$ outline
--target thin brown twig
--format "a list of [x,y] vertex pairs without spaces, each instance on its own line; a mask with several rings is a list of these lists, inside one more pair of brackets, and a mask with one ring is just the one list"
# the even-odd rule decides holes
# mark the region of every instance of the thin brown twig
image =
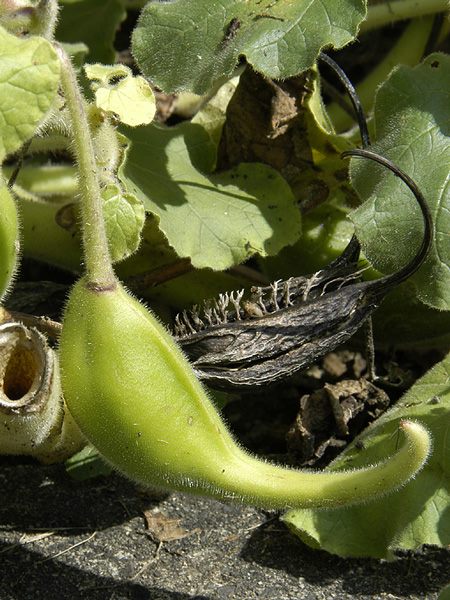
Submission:
[[21,537],[19,541],[9,545],[0,551],[0,555],[1,554],[12,551],[14,549],[28,544],[37,542],[43,539],[45,539],[55,534],[55,531],[48,531],[41,533],[37,533],[27,539],[26,538],[27,534],[25,534]]
[[98,531],[94,531],[89,537],[76,543],[65,549],[59,552],[54,555],[47,557],[36,562],[35,564],[40,564],[59,557],[64,554],[88,542],[96,536],[97,532]]
[[167,265],[162,266],[142,274],[130,276],[126,278],[127,285],[133,289],[137,290],[141,290],[156,286],[192,271],[194,268],[188,258],[183,258]]
[[[129,287],[136,290],[143,290],[151,287],[155,287],[176,278],[191,272],[194,270],[189,258],[183,258],[171,263],[138,275],[133,275],[126,278],[126,282]],[[268,285],[270,282],[269,278],[252,268],[245,265],[238,265],[228,269],[227,272],[234,276],[245,279],[252,283],[263,285]]]
[[137,579],[147,568],[159,560],[160,556],[160,552],[162,548],[163,543],[164,542],[160,541],[157,546],[155,553],[155,555],[144,563],[131,578],[131,582]]

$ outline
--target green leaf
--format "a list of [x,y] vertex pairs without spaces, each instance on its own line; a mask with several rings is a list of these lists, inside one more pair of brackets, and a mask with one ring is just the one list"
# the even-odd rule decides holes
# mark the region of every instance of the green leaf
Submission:
[[18,37],[27,37],[31,35],[40,35],[47,37],[48,32],[52,25],[52,18],[54,14],[56,2],[41,2],[38,0],[9,0],[0,3],[0,25],[8,31]]
[[95,94],[96,105],[103,110],[115,114],[122,123],[131,126],[145,125],[151,123],[156,113],[155,97],[147,81],[141,76],[134,77],[130,68],[120,64],[109,66],[99,64],[85,65],[85,71]]
[[420,349],[425,350],[441,349],[446,350],[450,347],[450,311],[445,312],[434,309],[417,300],[415,296],[414,284],[407,281],[389,294],[383,301],[379,309],[374,313],[373,322],[376,348],[384,348],[391,352],[393,346],[397,349],[407,349],[414,352]]
[[415,549],[426,543],[444,547],[450,543],[450,515],[448,510],[450,499],[450,466],[449,455],[450,433],[450,354],[433,368],[411,388],[395,406],[372,425],[330,465],[329,470],[356,468],[381,460],[396,451],[398,422],[401,418],[416,419],[427,426],[433,438],[433,449],[431,457],[422,471],[401,490],[367,505],[335,510],[291,510],[284,515],[283,520],[306,544],[341,556],[391,558],[395,550]]
[[328,46],[340,48],[354,39],[359,25],[365,16],[365,0],[359,0],[305,0],[294,2],[290,0],[180,0],[170,3],[151,2],[145,7],[133,35],[132,52],[144,74],[165,91],[178,91],[188,89],[200,94],[205,92],[222,77],[228,78],[234,70],[240,56],[244,56],[255,69],[270,78],[286,78],[297,74],[312,66],[321,48]]
[[[329,113],[329,105],[325,106],[322,96],[322,83],[316,69],[317,77],[313,85],[313,89],[307,105],[308,110],[307,115],[307,120],[310,139],[319,159],[327,154],[340,153],[355,147],[355,145],[361,145],[361,134],[357,126],[356,115],[353,118],[353,128],[350,132],[337,133]],[[346,112],[347,118],[351,119]]]
[[115,34],[126,15],[122,0],[60,0],[61,7],[55,36],[59,41],[72,43],[83,42],[89,47],[89,53],[87,58],[88,62],[101,62],[106,64],[114,62],[115,54],[113,43]]
[[[443,310],[450,310],[450,246],[449,242],[450,220],[450,194],[449,175],[450,153],[450,104],[448,100],[448,91],[450,84],[450,57],[442,54],[432,54],[422,63],[414,68],[404,66],[397,68],[379,90],[375,104],[375,116],[377,140],[372,149],[391,159],[409,175],[418,185],[428,202],[434,218],[435,238],[432,250],[425,264],[413,278],[419,299],[431,307]],[[366,256],[382,273],[397,270],[407,262],[417,250],[422,238],[423,225],[419,207],[404,184],[385,169],[359,159],[352,159],[351,178],[355,188],[365,203],[351,215]]]
[[230,100],[235,91],[239,81],[239,77],[234,77],[221,86],[216,93],[195,115],[190,122],[201,125],[209,134],[217,148],[219,145],[223,126],[226,119],[226,110]]
[[100,476],[106,476],[111,474],[113,469],[110,465],[106,463],[96,449],[89,445],[88,445],[65,462],[66,471],[72,478],[78,481],[82,481]]
[[174,313],[202,302],[208,298],[213,298],[225,290],[241,289],[248,284],[248,280],[226,272],[214,272],[209,269],[192,269],[178,277],[158,279],[158,285],[154,285],[155,281],[148,281],[148,275],[155,271],[160,273],[166,269],[170,270],[175,265],[179,264],[180,260],[159,228],[159,218],[148,212],[142,234],[142,241],[138,250],[130,259],[118,264],[115,269],[120,279],[134,282],[133,286],[138,295],[151,302],[152,308],[167,323],[173,323]]
[[0,162],[8,154],[17,151],[26,140],[33,136],[37,127],[50,109],[57,92],[59,80],[60,65],[54,49],[48,41],[42,38],[36,37],[25,39],[16,37],[8,33],[0,27]]
[[353,227],[351,223],[346,217],[348,211],[340,207],[338,202],[328,201],[304,215],[302,219],[302,236],[298,242],[281,250],[276,256],[259,261],[265,274],[272,280],[282,278],[287,279],[293,275],[308,274],[318,271],[340,256],[353,235]]
[[103,211],[107,233],[111,258],[113,262],[121,261],[129,256],[136,251],[139,245],[141,233],[144,225],[145,217],[145,210],[142,202],[132,194],[122,192],[119,186],[111,184],[103,188],[101,193],[103,200]]
[[207,133],[198,125],[186,123],[170,129],[153,125],[124,131],[132,144],[126,152],[126,160],[119,170],[119,176],[129,191],[142,200],[146,209],[159,217],[161,230],[180,257],[189,257],[196,268],[209,267],[215,270],[222,270],[240,263],[256,253],[263,256],[276,254],[283,246],[294,243],[301,234],[301,217],[290,188],[280,175],[269,167],[259,164],[243,164],[226,172],[211,174],[215,159],[215,148]]

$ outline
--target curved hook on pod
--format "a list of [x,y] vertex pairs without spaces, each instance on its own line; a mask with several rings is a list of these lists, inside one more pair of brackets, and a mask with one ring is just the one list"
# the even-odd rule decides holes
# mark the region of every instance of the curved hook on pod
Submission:
[[400,487],[416,474],[425,462],[430,450],[430,435],[419,423],[405,422],[401,425],[405,437],[402,448],[386,461],[360,470],[331,473],[311,473],[280,467],[251,456],[236,443],[196,377],[191,366],[171,336],[150,312],[129,294],[118,282],[107,288],[94,287],[83,277],[72,290],[65,314],[60,346],[63,391],[71,413],[87,438],[113,466],[132,479],[145,484],[198,493],[222,499],[230,499],[267,508],[308,507],[331,507],[364,502]]

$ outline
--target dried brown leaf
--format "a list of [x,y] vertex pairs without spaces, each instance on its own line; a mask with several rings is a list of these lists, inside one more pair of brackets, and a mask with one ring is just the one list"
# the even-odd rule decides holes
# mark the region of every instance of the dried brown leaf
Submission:
[[145,524],[149,534],[157,543],[173,541],[181,539],[193,532],[189,532],[180,526],[181,519],[171,518],[158,510],[150,510],[148,511],[144,511]]

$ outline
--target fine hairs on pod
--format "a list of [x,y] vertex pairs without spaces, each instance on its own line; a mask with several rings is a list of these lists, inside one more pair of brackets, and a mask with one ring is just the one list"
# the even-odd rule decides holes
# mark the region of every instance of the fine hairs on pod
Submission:
[[84,435],[114,467],[135,481],[174,490],[189,491],[222,499],[228,499],[268,508],[307,507],[334,507],[366,501],[398,488],[416,474],[426,461],[430,448],[430,435],[418,422],[402,421],[403,443],[399,450],[385,461],[357,470],[328,473],[324,472],[311,473],[277,466],[250,455],[236,443],[176,342],[155,316],[127,292],[117,279],[112,269],[102,213],[100,189],[92,142],[81,96],[70,61],[62,48],[57,47],[62,67],[62,87],[73,124],[74,146],[79,170],[82,201],[83,240],[86,274],[73,287],[66,307],[59,349],[63,392],[70,411]]
[[245,451],[235,442],[182,353],[170,335],[151,313],[136,300],[116,280],[106,288],[95,287],[85,276],[74,286],[66,308],[60,346],[63,390],[69,409],[85,436],[114,467],[135,481],[170,489],[189,491],[223,499],[231,499],[267,508],[305,507],[310,506],[332,507],[368,501],[403,485],[423,466],[430,449],[430,438],[426,430],[418,423],[406,421],[401,424],[405,439],[399,451],[384,462],[359,470],[330,473],[314,473],[284,468],[255,458]]

